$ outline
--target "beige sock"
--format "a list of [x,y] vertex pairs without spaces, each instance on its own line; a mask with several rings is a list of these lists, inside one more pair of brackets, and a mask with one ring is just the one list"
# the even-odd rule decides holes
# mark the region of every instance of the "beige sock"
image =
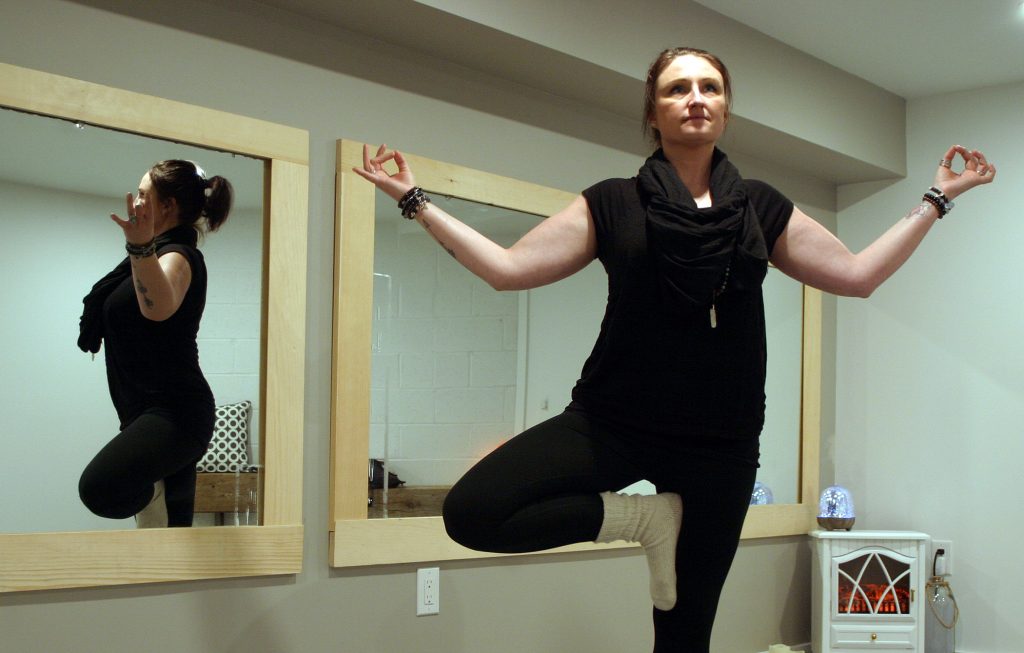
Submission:
[[682,519],[682,501],[678,494],[666,493],[654,495],[624,495],[605,491],[601,496],[604,506],[604,520],[596,542],[609,542],[620,540],[638,542],[643,546],[648,563],[650,575],[650,591],[654,606],[661,610],[670,610],[676,603],[675,553]]
[[154,494],[148,505],[135,515],[138,528],[164,528],[168,526],[168,517],[166,507],[166,501],[164,495],[164,482],[161,480],[154,484]]

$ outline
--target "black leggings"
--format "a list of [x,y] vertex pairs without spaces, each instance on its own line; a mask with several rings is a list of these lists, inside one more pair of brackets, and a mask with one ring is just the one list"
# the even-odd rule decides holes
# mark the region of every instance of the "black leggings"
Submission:
[[153,497],[154,483],[164,480],[169,526],[192,526],[196,478],[196,464],[205,453],[208,444],[191,431],[183,428],[165,411],[153,409],[145,412],[129,424],[98,453],[83,471],[79,484],[79,495],[86,507],[95,514],[106,518],[123,519],[133,516],[145,507]]
[[505,553],[536,551],[596,539],[603,520],[602,491],[616,491],[644,478],[656,485],[658,491],[679,493],[683,503],[683,520],[676,556],[678,602],[670,612],[653,609],[656,652],[707,653],[719,597],[738,545],[756,474],[756,441],[714,441],[690,447],[656,445],[657,440],[645,437],[627,439],[596,420],[574,411],[566,412],[523,432],[480,461],[452,489],[444,502],[444,521],[448,534],[460,544],[476,550]]

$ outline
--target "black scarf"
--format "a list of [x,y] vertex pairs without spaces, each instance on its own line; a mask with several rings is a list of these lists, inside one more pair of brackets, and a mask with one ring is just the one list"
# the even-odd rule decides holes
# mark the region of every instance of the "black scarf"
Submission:
[[741,176],[722,151],[717,148],[713,152],[709,182],[714,206],[699,210],[692,196],[660,148],[648,158],[638,173],[639,188],[646,210],[646,230],[649,250],[654,257],[664,295],[670,305],[684,309],[706,308],[724,291],[742,291],[760,286],[767,272],[767,248],[755,211],[747,197]]
[[[83,299],[84,308],[80,321],[80,333],[77,346],[84,352],[98,353],[104,333],[103,332],[102,308],[105,301],[112,291],[131,275],[131,266],[129,258],[125,257],[115,268],[94,284],[90,292]],[[179,225],[155,237],[155,242],[157,250],[169,244],[178,244],[196,247],[198,236],[196,229],[191,225]]]

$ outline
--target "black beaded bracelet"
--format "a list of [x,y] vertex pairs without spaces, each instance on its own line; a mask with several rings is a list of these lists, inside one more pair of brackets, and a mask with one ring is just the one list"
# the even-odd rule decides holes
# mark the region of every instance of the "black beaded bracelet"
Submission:
[[422,189],[414,186],[409,189],[398,201],[398,207],[403,210],[405,206],[411,198],[419,193],[422,193]]
[[942,219],[945,214],[942,206],[939,200],[933,196],[929,194],[925,194],[922,198],[923,201],[928,203],[932,205],[936,210],[938,219]]
[[414,187],[405,193],[398,203],[402,216],[407,219],[412,220],[426,204],[430,201],[430,197],[425,194],[421,188]]
[[949,212],[955,205],[942,190],[932,185],[926,193],[931,193],[936,197],[943,206],[944,214]]
[[152,256],[156,251],[156,243],[154,239],[145,244],[139,245],[128,242],[125,245],[126,252],[131,256],[137,258],[142,258]]
[[940,219],[946,215],[955,205],[945,194],[942,190],[932,185],[924,194],[922,199],[932,204],[938,212]]

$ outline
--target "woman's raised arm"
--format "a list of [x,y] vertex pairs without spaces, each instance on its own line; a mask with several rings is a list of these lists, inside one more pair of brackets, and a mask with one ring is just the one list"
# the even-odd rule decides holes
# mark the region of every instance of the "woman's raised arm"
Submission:
[[[996,169],[980,151],[953,145],[946,153],[939,166],[932,188],[940,193],[929,190],[917,206],[864,250],[856,254],[851,253],[841,241],[821,225],[798,209],[794,211],[786,228],[776,243],[772,255],[772,262],[786,274],[808,285],[837,295],[867,297],[905,262],[915,250],[933,224],[947,210],[946,203],[976,186],[989,183],[994,179]],[[953,159],[957,154],[964,160],[964,170],[958,174],[952,171]]]
[[133,196],[130,192],[126,197],[127,220],[123,220],[115,214],[111,214],[111,219],[122,228],[129,248],[129,255],[136,297],[142,316],[153,321],[163,321],[174,315],[182,303],[191,283],[191,267],[186,258],[176,251],[157,257],[154,230],[153,208],[136,206]]
[[[579,195],[568,207],[541,222],[509,248],[502,247],[431,203],[425,203],[413,216],[448,253],[470,271],[497,290],[520,290],[538,287],[566,277],[585,267],[596,255],[596,237],[589,209],[584,198]],[[368,147],[364,145],[363,167],[352,169],[397,202],[415,187],[415,179],[407,162],[398,151],[387,151],[383,144],[372,157]],[[399,169],[397,173],[389,174],[382,166],[392,159]]]

